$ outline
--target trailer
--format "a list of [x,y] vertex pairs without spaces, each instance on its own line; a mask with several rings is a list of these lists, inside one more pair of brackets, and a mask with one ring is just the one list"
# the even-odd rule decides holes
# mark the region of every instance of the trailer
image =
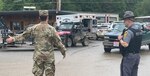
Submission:
[[[58,15],[56,16],[56,22],[58,26],[62,23],[64,22],[82,22],[86,24],[87,23],[87,24],[91,24],[91,25],[95,23],[92,22],[93,20],[96,20],[96,15],[94,14],[79,13],[80,14]],[[85,23],[85,22],[87,22]]]
[[96,16],[96,18],[98,22],[98,24],[105,23],[109,23],[119,21],[119,14],[105,13],[97,13]]

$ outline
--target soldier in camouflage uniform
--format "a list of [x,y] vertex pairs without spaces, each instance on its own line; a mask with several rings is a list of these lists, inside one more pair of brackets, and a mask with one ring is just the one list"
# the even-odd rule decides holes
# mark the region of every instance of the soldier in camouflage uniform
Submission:
[[49,25],[47,21],[48,21],[48,11],[47,10],[43,10],[39,11],[39,17],[41,21],[40,23],[26,29],[28,30],[25,31],[21,34],[17,36],[11,37],[8,38],[7,41],[9,43],[17,41],[20,41],[25,39],[30,36],[33,36],[35,41],[35,49],[33,57],[34,63],[32,73],[33,71],[34,76],[43,76],[44,71],[45,73],[45,75],[48,76],[54,76],[55,74],[55,67],[54,60],[55,62],[54,55],[54,47],[53,47],[54,45],[60,49],[63,56],[65,57],[66,54],[65,53],[66,49],[62,43],[61,44],[61,40],[60,38],[56,33],[56,32],[55,28]]

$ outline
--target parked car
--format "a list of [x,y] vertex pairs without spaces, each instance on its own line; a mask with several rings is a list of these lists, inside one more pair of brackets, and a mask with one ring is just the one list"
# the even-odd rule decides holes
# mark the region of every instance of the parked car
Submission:
[[[107,52],[111,52],[111,49],[118,48],[119,48],[119,43],[118,36],[121,35],[123,30],[126,29],[125,25],[122,23],[117,23],[116,25],[111,32],[106,33],[104,37],[104,42],[103,43],[104,47],[104,51]],[[143,29],[143,33],[142,36],[143,34],[142,41],[142,45],[148,45],[150,50],[150,31],[144,30]],[[143,25],[139,23],[137,23],[138,25],[142,27]]]
[[120,23],[118,22],[112,22],[114,23],[109,24],[111,23],[104,23],[106,24],[102,23],[102,25],[98,25],[97,27],[98,29],[96,33],[97,39],[96,37],[97,41],[99,38],[104,39],[104,34],[110,31],[115,27],[117,23]]
[[116,22],[112,22],[109,27],[108,30],[109,31],[110,31],[117,25],[115,24],[122,23],[124,22],[122,21],[114,21]]
[[61,38],[63,43],[66,47],[76,46],[76,43],[82,43],[83,46],[87,46],[89,44],[88,33],[88,29],[84,28],[82,23],[80,22],[66,22],[68,23],[63,23],[59,26],[57,32],[58,30],[57,34],[58,32],[58,36],[59,34]]
[[105,23],[101,24],[102,25],[96,27],[99,29],[97,29],[96,34],[96,38],[98,41],[99,38],[104,39],[104,34],[107,33],[109,28],[110,24],[103,24]]

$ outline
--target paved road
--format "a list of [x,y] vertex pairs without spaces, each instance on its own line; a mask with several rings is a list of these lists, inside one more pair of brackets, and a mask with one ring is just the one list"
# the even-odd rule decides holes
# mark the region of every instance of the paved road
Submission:
[[[55,52],[55,56],[56,60],[55,65],[56,63],[56,76],[119,76],[120,70],[120,66],[121,58],[122,58],[117,49],[112,50],[112,53],[104,53],[103,47],[102,45],[102,41],[92,41],[92,43],[87,47],[82,47],[80,44],[76,47],[68,48],[67,55],[68,56],[64,59],[62,59],[62,57],[61,53],[57,50]],[[32,72],[32,67],[33,63],[32,58],[33,51],[2,51],[1,49],[0,54],[0,76],[33,76],[31,70]],[[149,71],[150,65],[149,66],[150,60],[150,51],[149,51],[147,46],[143,46],[142,48],[141,55],[141,60],[139,72],[139,76],[149,76],[150,74],[150,69]]]

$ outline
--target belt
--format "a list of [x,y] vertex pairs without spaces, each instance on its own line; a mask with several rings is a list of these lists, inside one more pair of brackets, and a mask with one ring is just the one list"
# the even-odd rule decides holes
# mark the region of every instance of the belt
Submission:
[[134,55],[139,54],[140,53],[127,53],[124,55],[122,56]]
[[123,52],[123,56],[128,56],[130,54],[139,54],[139,52],[135,51],[137,52],[133,51],[128,52],[124,53]]

